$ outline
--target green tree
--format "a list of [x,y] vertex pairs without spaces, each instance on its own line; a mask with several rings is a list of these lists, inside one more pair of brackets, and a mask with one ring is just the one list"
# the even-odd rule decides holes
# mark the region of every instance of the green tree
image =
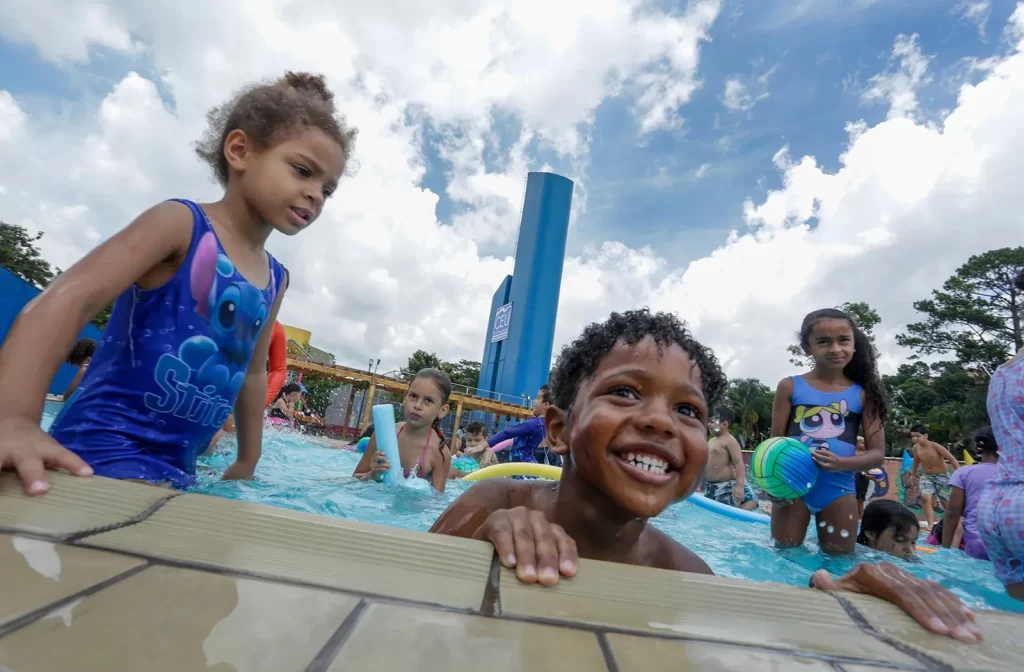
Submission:
[[407,366],[401,369],[400,374],[403,379],[407,380],[411,380],[417,372],[425,368],[433,368],[442,369],[442,363],[436,354],[427,352],[423,350],[416,350],[408,359]]
[[[881,321],[879,314],[867,302],[846,302],[837,308],[850,315],[860,330],[864,332],[877,358],[877,352],[874,329]],[[806,354],[801,344],[797,343],[789,346],[787,350],[791,356],[790,363],[799,368],[806,367],[813,367],[813,359]]]
[[915,302],[914,307],[925,319],[907,326],[907,333],[897,336],[897,344],[915,351],[914,357],[937,355],[951,356],[964,368],[989,374],[1013,353],[1024,348],[1024,295],[1013,286],[1013,278],[1024,266],[1024,247],[998,249],[970,257],[943,285],[941,289],[932,291],[932,298]]
[[964,368],[955,362],[940,362],[929,366],[921,361],[899,366],[896,374],[882,377],[892,404],[890,417],[886,426],[887,454],[898,455],[909,445],[909,427],[916,423],[926,424],[931,439],[947,445],[989,423],[985,403],[988,378],[985,374]]
[[744,378],[730,381],[729,400],[736,419],[730,430],[745,448],[749,449],[769,436],[771,428],[771,418],[774,392],[755,378]]
[[24,227],[0,221],[0,265],[42,290],[54,279],[55,275],[48,262],[43,259],[36,244],[42,237],[44,233],[40,232],[34,236],[30,235]]
[[441,369],[448,375],[456,390],[462,392],[469,391],[475,394],[480,374],[481,362],[462,359],[455,363],[441,362]]
[[324,416],[331,400],[331,396],[334,390],[341,386],[341,382],[335,379],[313,373],[305,373],[302,379],[302,385],[306,388],[305,401],[305,406],[308,411],[320,416]]

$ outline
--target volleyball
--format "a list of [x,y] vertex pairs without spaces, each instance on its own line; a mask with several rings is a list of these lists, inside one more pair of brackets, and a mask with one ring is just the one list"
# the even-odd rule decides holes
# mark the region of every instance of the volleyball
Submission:
[[812,456],[811,448],[794,438],[776,437],[764,441],[756,447],[751,462],[751,469],[757,485],[770,496],[778,499],[791,500],[799,498],[808,493],[815,484],[819,469]]

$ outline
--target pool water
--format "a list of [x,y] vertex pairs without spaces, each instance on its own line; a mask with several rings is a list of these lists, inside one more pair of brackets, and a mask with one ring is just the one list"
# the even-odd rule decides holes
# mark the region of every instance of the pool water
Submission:
[[[253,481],[219,481],[220,474],[233,461],[236,449],[233,436],[222,440],[214,455],[200,459],[195,492],[263,504],[310,513],[422,531],[427,531],[437,518],[471,483],[449,481],[444,495],[434,492],[425,481],[417,479],[401,486],[359,481],[351,477],[360,457],[357,453],[334,447],[341,444],[288,431],[266,429],[263,452]],[[1008,598],[1000,582],[993,577],[991,564],[952,550],[941,549],[933,553],[919,553],[917,562],[905,562],[860,546],[855,557],[828,557],[817,548],[815,531],[810,528],[804,548],[773,549],[767,526],[727,518],[685,502],[671,506],[652,523],[704,559],[717,575],[805,587],[814,571],[823,568],[838,576],[850,570],[857,561],[893,561],[916,576],[942,583],[971,607],[999,609],[1024,613],[1024,604]],[[46,408],[43,425],[48,427],[55,409]]]

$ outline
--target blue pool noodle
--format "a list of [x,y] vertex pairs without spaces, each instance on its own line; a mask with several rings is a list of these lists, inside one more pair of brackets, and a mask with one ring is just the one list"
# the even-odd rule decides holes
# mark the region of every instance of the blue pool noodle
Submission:
[[720,503],[706,497],[699,493],[694,493],[687,501],[699,507],[721,515],[745,522],[763,524],[770,524],[771,517],[757,510],[752,511],[748,511]]
[[403,475],[400,455],[398,447],[395,417],[393,406],[389,404],[373,405],[372,413],[377,450],[383,451],[391,467],[383,479],[386,482],[399,482],[403,480]]

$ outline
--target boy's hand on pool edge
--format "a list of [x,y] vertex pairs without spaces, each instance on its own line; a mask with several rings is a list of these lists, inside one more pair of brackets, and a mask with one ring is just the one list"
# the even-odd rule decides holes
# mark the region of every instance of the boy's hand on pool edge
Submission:
[[494,511],[474,533],[474,538],[491,542],[502,564],[506,567],[515,568],[518,580],[528,583],[538,582],[549,587],[557,584],[560,576],[573,577],[578,569],[578,554],[575,542],[559,525],[551,523],[542,512],[519,507]]
[[966,643],[975,643],[982,640],[983,636],[974,623],[975,614],[951,592],[935,582],[919,579],[890,563],[883,562],[878,564],[859,563],[846,575],[834,580],[826,570],[818,570],[811,578],[810,587],[827,592],[846,591],[878,597],[899,607],[926,629],[937,634],[949,636]]
[[89,476],[93,474],[93,469],[78,456],[65,448],[42,430],[36,421],[18,416],[10,416],[0,420],[0,470],[12,470],[18,473],[23,482],[25,492],[30,495],[39,495],[48,491],[50,484],[46,474],[46,469],[63,469],[77,476]]

